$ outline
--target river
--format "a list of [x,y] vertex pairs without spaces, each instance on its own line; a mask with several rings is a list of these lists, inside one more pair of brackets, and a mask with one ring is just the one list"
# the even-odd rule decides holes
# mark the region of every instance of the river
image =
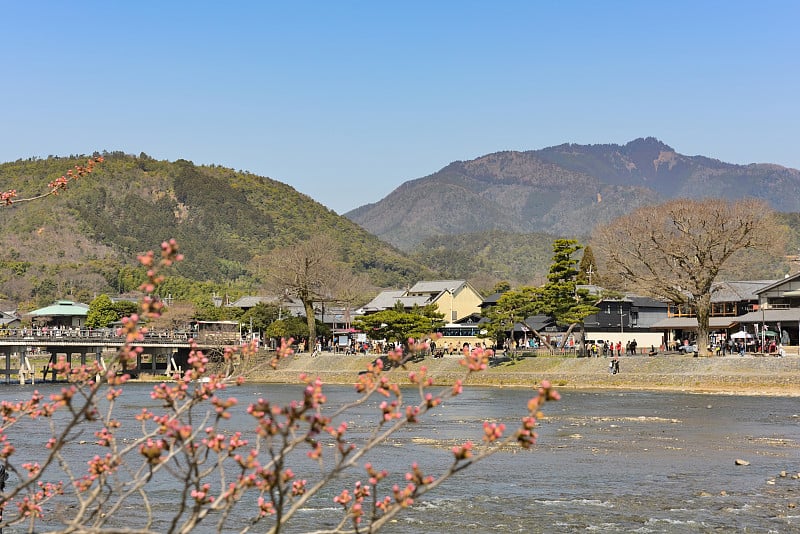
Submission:
[[[462,473],[392,523],[384,532],[396,533],[511,532],[729,532],[800,532],[800,402],[797,398],[690,394],[635,391],[563,391],[560,401],[547,404],[537,444],[530,452],[516,449],[504,451]],[[480,442],[482,420],[502,421],[511,429],[532,393],[526,389],[466,388],[463,395],[448,402],[420,424],[398,433],[371,460],[400,477],[415,460],[427,471],[447,464],[450,446],[468,439]],[[289,531],[303,532],[332,526],[337,514],[329,495],[312,503]],[[299,397],[300,386],[254,384],[232,390],[243,404],[261,397],[285,401]],[[152,406],[148,393],[153,385],[128,383],[116,412],[121,420],[131,419],[144,406]],[[40,448],[47,430],[41,424],[23,423],[30,429],[12,436],[19,451]],[[356,437],[369,430],[376,408],[374,403],[360,407],[346,417]],[[327,386],[329,405],[335,406],[354,397],[351,387]],[[19,400],[32,391],[32,386],[0,386],[0,400]],[[156,487],[151,494],[159,502],[158,493],[163,493],[165,514],[170,508],[170,487]],[[244,429],[252,426],[243,413],[230,422],[231,428]],[[41,384],[34,387],[45,393],[61,386]],[[210,524],[195,531],[214,532]],[[25,531],[7,527],[4,534]],[[737,459],[746,460],[750,465],[734,465]],[[389,486],[382,487],[381,496],[389,492]],[[48,523],[46,529],[58,528],[56,523]],[[296,472],[306,467],[301,461]]]

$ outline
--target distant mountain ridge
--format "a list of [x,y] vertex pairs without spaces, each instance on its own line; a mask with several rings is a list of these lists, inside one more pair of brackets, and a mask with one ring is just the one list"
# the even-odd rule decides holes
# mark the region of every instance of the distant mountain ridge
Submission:
[[734,165],[702,156],[685,156],[653,137],[635,139],[624,145],[609,144],[591,145],[564,144],[538,150],[497,152],[468,161],[457,161],[428,176],[406,182],[378,202],[362,206],[344,215],[380,238],[407,251],[430,237],[496,230],[517,233],[549,233],[555,235],[580,237],[588,235],[593,227],[639,207],[681,197],[762,198],[780,212],[800,212],[800,198],[785,193],[800,190],[800,171],[771,164]]

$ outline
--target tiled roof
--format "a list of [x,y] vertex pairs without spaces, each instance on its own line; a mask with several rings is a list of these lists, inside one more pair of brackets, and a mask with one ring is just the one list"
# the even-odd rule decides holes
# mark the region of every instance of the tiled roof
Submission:
[[366,310],[381,310],[393,307],[396,302],[405,294],[405,290],[383,290],[368,303],[363,308]]
[[648,297],[628,294],[627,297],[631,302],[633,306],[637,307],[660,308],[668,308],[669,303],[659,300]]
[[0,312],[0,325],[9,325],[15,322],[21,321],[19,317],[12,313]]
[[502,292],[497,292],[485,298],[481,304],[481,307],[485,307],[489,306],[496,305],[499,300],[503,294]]
[[421,293],[430,294],[438,294],[444,291],[456,290],[466,283],[464,280],[440,280],[436,281],[422,281],[418,282],[408,290],[409,294]]
[[[650,330],[675,329],[694,329],[698,328],[698,323],[696,317],[669,317],[656,322],[650,326]],[[740,317],[709,317],[709,327],[712,329],[726,329],[740,322]]]
[[750,312],[736,317],[736,321],[742,323],[759,323],[766,322],[773,323],[777,322],[790,323],[794,324],[800,322],[800,309],[796,308],[790,308],[788,309],[766,309]]
[[259,304],[264,303],[273,303],[277,304],[279,300],[277,297],[271,296],[243,296],[237,300],[227,305],[230,307],[246,308],[250,308],[254,307]]
[[757,292],[763,288],[774,284],[776,280],[753,280],[751,281],[738,281],[720,282],[714,286],[711,297],[711,302],[740,302],[745,301],[758,300]]
[[764,286],[758,290],[758,293],[778,287],[787,282],[791,282],[797,280],[800,276],[800,272],[799,272],[792,275],[788,275],[784,278],[774,281],[772,281]]

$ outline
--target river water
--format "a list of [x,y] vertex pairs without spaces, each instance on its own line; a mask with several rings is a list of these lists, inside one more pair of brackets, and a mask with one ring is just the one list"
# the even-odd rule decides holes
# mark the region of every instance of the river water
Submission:
[[[462,473],[396,520],[384,533],[523,532],[800,532],[800,410],[799,398],[687,394],[632,391],[563,391],[559,402],[547,403],[537,445],[530,451],[508,449]],[[449,464],[451,446],[469,439],[480,442],[483,420],[502,422],[513,429],[532,391],[523,389],[465,388],[465,393],[443,406],[421,424],[398,433],[370,459],[400,478],[413,460],[430,472]],[[338,515],[328,493],[304,511],[289,531],[303,532],[332,527]],[[232,390],[244,405],[260,397],[283,401],[299,398],[300,386],[256,384]],[[152,406],[148,393],[153,385],[128,383],[117,411],[119,419],[131,418],[145,406]],[[30,423],[28,429],[20,427],[13,439],[19,451],[40,449],[47,431],[40,425]],[[357,437],[371,428],[378,400],[352,411],[346,419]],[[151,496],[162,505],[165,520],[175,496],[168,484],[152,487]],[[334,406],[355,398],[351,387],[327,386],[328,403]],[[0,400],[18,400],[31,393],[32,386],[0,386]],[[253,425],[243,413],[231,420],[230,427],[245,431]],[[60,386],[41,384],[34,387],[45,393]],[[58,528],[54,521],[41,527],[48,530]],[[215,532],[210,524],[195,531]],[[391,486],[385,486],[378,493],[385,496]],[[25,531],[7,527],[4,533]],[[734,465],[738,458],[750,465]],[[309,467],[300,462],[296,471]]]

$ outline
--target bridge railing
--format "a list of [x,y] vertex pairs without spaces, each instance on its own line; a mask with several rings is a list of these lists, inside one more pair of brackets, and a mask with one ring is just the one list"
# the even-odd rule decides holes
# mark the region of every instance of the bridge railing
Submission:
[[[115,329],[41,328],[22,328],[18,329],[0,329],[0,342],[7,341],[17,341],[28,344],[34,343],[38,340],[45,342],[57,339],[75,341],[85,340],[90,341],[100,341],[119,342],[124,339],[124,335],[119,335]],[[144,337],[144,342],[185,342],[196,336],[195,332],[173,330],[171,331],[161,330],[163,331],[148,331]]]

